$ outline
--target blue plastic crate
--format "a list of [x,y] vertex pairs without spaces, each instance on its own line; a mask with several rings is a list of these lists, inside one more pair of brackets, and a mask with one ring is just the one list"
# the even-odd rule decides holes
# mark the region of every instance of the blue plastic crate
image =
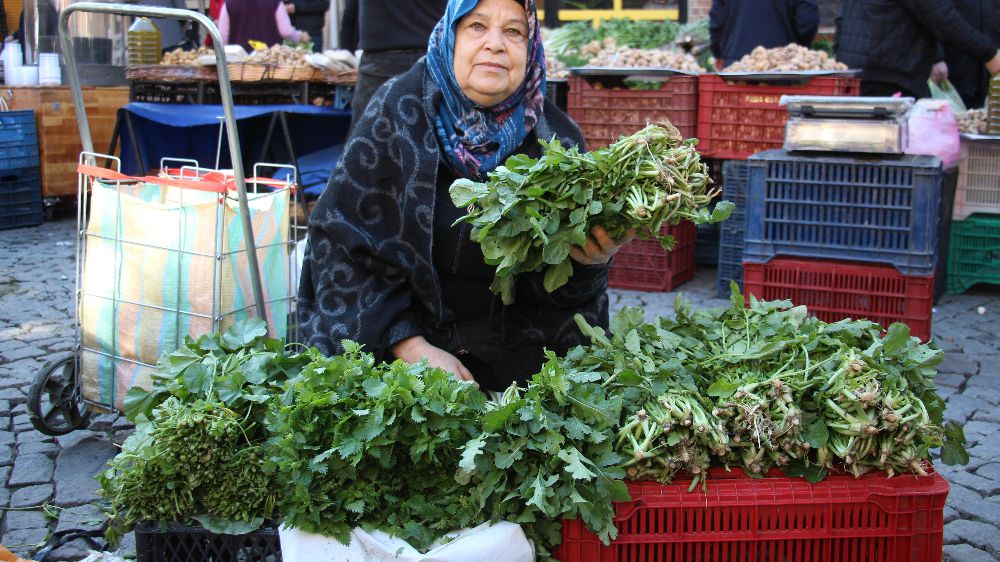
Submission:
[[38,167],[0,171],[0,229],[5,229],[40,225],[44,220],[41,189],[40,176]]
[[39,166],[37,127],[33,110],[0,112],[0,169],[5,171]]
[[749,159],[748,198],[744,261],[763,264],[778,255],[847,260],[892,264],[903,275],[931,275],[937,262],[941,207],[942,173],[940,159],[928,156],[870,157],[866,158],[820,155],[803,156],[782,150],[758,153]]
[[735,203],[735,209],[728,219],[721,224],[720,231],[717,276],[717,291],[720,297],[728,298],[730,291],[730,281],[735,280],[742,289],[743,273],[742,263],[743,259],[744,239],[746,231],[746,217],[749,167],[745,161],[731,160],[723,163],[723,198]]

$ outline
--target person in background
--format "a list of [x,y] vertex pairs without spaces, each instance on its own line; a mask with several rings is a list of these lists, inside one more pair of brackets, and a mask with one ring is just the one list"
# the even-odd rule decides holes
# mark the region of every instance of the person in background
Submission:
[[225,44],[240,44],[249,52],[254,51],[248,42],[251,40],[263,42],[269,46],[282,43],[283,39],[295,42],[309,41],[310,37],[308,33],[294,28],[291,23],[286,9],[281,0],[227,0],[221,9],[219,21],[219,31]]
[[[944,50],[944,68],[938,67],[938,74],[932,73],[932,78],[949,79],[956,89],[968,109],[984,107],[987,94],[990,76],[982,62],[958,49],[945,45]],[[1000,46],[1000,0],[955,0],[955,7],[966,23],[990,37],[994,46]]]
[[[189,22],[182,20],[177,20],[165,18],[150,18],[161,34],[162,53],[166,53],[177,48],[188,50],[197,48],[196,41],[189,33]],[[187,9],[185,0],[140,0],[143,5],[183,9]]]
[[448,188],[458,178],[481,180],[513,153],[541,156],[540,139],[558,138],[565,146],[583,146],[582,132],[545,94],[545,61],[534,0],[452,0],[429,40],[426,57],[377,91],[361,116],[326,189],[310,216],[308,242],[299,290],[298,313],[302,341],[328,355],[342,352],[342,339],[358,341],[379,360],[427,361],[463,380],[474,380],[484,390],[498,391],[529,379],[544,363],[544,348],[560,354],[587,341],[573,319],[578,312],[592,325],[608,326],[608,262],[626,240],[613,241],[602,227],[594,227],[586,244],[572,249],[573,273],[568,284],[549,294],[543,287],[543,272],[518,275],[515,302],[507,306],[489,290],[496,268],[485,263],[481,247],[470,239],[470,224],[452,224],[467,211],[452,204]]
[[410,0],[403,2],[396,0],[348,0],[344,15],[345,22],[349,22],[349,14],[356,14],[357,48],[363,50],[359,65],[357,81],[352,98],[352,130],[374,92],[388,79],[406,71],[421,57],[426,54],[428,37],[443,13],[448,0]]
[[323,31],[326,15],[330,4],[330,0],[285,0],[284,5],[293,26],[308,33],[311,38],[314,52],[321,52],[323,48]]
[[795,43],[808,47],[812,42],[819,27],[819,12],[816,0],[713,0],[709,15],[709,27],[712,53],[715,59],[715,69],[721,71],[725,66],[738,60],[758,46],[773,48]]
[[853,68],[861,70],[861,96],[890,96],[898,92],[916,98],[930,97],[930,91],[927,83],[936,62],[941,61],[943,55],[939,44],[972,57],[992,75],[1000,71],[1000,53],[989,36],[977,30],[962,19],[951,0],[845,0],[838,23],[836,43],[838,60]]

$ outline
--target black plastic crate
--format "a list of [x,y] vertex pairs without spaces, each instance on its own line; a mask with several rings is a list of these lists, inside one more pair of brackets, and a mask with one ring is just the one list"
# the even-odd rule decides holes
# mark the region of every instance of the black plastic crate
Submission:
[[[353,90],[351,86],[313,82],[231,82],[234,105],[276,105],[285,104],[308,105],[316,103],[342,109],[349,104]],[[221,104],[221,90],[217,82],[182,82],[132,81],[130,85],[130,100],[134,102],[142,102],[176,104]]]
[[157,523],[147,522],[139,522],[135,529],[137,562],[282,562],[278,530],[273,526],[266,526],[253,532],[242,535],[232,535],[216,534],[201,528],[190,527],[174,522],[167,523],[163,529]]
[[29,168],[0,170],[0,229],[6,229],[41,225],[44,219],[39,168],[36,166]]
[[14,170],[39,166],[37,127],[33,110],[12,111],[0,112],[0,173],[7,175]]

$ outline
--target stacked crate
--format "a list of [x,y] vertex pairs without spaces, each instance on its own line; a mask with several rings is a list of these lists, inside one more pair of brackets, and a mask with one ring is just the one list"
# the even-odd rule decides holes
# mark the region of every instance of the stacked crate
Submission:
[[789,118],[788,110],[779,103],[783,95],[821,95],[854,96],[859,93],[859,81],[853,78],[835,77],[820,77],[767,81],[734,80],[716,75],[701,75],[699,79],[698,147],[704,157],[715,159],[720,163],[722,182],[722,198],[737,203],[736,212],[720,226],[717,259],[718,272],[717,283],[719,296],[728,297],[732,280],[742,287],[742,253],[746,203],[746,170],[739,164],[758,152],[781,148],[784,143],[785,125]]
[[38,141],[34,112],[29,110],[0,112],[0,229],[34,226],[42,223],[44,219],[39,166]]
[[993,139],[962,139],[962,154],[953,212],[947,260],[948,275],[947,282],[947,291],[954,294],[962,293],[977,283],[1000,284],[1000,137]]
[[885,326],[896,321],[908,323],[912,334],[924,340],[929,339],[935,273],[939,255],[943,177],[939,159],[930,156],[858,157],[795,154],[779,150],[757,154],[746,161],[746,215],[743,254],[744,293],[768,300],[785,299],[804,305],[825,321],[833,322],[846,317],[867,318]]
[[[666,120],[673,124],[686,139],[696,134],[698,105],[698,76],[672,75],[657,77],[661,83],[657,90],[634,90],[626,87],[623,76],[586,76],[574,75],[569,78],[568,114],[580,126],[589,151],[607,146],[622,136],[631,135],[648,124]],[[695,261],[695,229],[693,223],[684,222],[665,228],[662,233],[675,237],[676,245],[670,253],[654,240],[635,240],[621,249],[616,255],[609,272],[609,283],[612,288],[649,291],[670,291],[693,277]]]

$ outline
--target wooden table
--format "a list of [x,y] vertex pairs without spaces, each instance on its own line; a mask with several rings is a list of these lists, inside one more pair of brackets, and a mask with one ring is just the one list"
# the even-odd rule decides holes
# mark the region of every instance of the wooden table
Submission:
[[[37,124],[43,197],[75,198],[77,194],[77,176],[76,167],[82,147],[70,90],[68,86],[4,87],[0,90],[12,110],[34,110]],[[95,151],[100,153],[107,152],[115,126],[117,110],[129,103],[129,87],[83,87],[83,93]]]

